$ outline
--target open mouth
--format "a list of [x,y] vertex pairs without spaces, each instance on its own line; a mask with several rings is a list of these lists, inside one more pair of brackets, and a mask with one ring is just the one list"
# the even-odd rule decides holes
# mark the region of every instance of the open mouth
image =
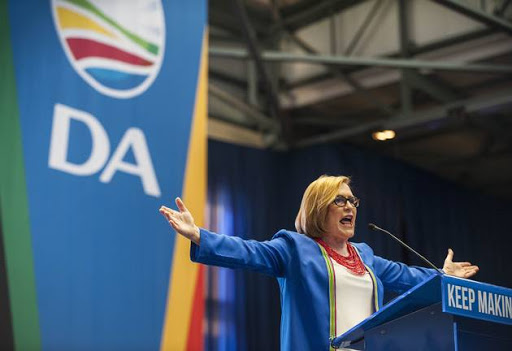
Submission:
[[340,221],[340,222],[343,226],[352,227],[353,225],[353,215],[346,215],[348,216],[344,216]]

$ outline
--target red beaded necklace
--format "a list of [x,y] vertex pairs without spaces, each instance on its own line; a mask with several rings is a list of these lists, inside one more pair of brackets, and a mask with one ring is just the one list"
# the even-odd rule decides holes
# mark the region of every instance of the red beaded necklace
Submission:
[[347,268],[349,271],[355,275],[364,275],[366,271],[365,267],[362,261],[356,251],[354,247],[347,241],[347,247],[349,255],[345,257],[341,255],[335,251],[321,239],[315,237],[315,241],[319,243],[326,251],[331,258],[341,265]]

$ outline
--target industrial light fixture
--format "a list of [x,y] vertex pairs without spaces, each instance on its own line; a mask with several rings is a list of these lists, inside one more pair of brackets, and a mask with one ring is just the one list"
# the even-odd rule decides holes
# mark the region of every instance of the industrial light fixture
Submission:
[[391,130],[385,130],[381,131],[377,131],[373,133],[372,132],[372,137],[374,140],[383,141],[389,140],[394,138],[396,134],[395,131]]

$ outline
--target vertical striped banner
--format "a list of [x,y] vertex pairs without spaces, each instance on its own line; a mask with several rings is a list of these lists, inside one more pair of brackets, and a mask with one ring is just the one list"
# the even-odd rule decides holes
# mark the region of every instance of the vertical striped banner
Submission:
[[207,83],[206,0],[152,0],[74,0],[28,1],[0,0],[0,213],[1,255],[5,269],[0,271],[0,319],[6,342],[1,349],[30,350],[127,350],[202,350],[203,269],[188,260],[189,244],[174,234],[158,212],[158,207],[181,195],[201,225],[206,193],[206,95]]

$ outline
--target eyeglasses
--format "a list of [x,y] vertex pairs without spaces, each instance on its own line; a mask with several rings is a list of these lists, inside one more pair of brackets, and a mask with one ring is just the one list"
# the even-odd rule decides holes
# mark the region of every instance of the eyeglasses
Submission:
[[351,205],[357,208],[358,207],[360,203],[360,199],[356,197],[351,197],[347,198],[341,195],[337,195],[333,202],[336,206],[340,207],[344,207],[346,205],[347,201],[351,203]]

